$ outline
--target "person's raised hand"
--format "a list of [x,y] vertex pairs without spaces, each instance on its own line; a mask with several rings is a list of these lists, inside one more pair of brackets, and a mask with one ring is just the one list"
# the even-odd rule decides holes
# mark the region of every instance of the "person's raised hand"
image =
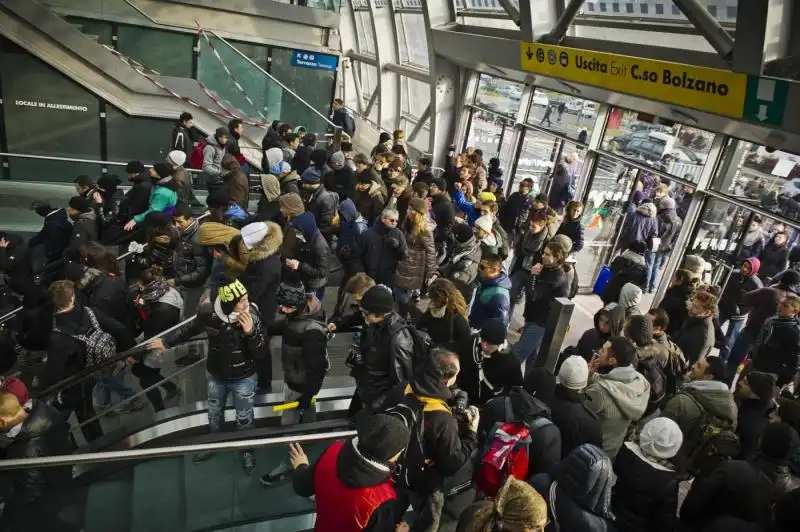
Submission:
[[289,460],[293,469],[297,469],[300,465],[309,465],[309,460],[302,447],[299,443],[294,442],[289,444]]

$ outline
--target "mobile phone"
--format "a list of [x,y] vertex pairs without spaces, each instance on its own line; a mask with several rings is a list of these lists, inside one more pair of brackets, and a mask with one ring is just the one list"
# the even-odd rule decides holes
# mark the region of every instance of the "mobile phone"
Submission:
[[228,315],[228,317],[232,323],[238,321],[240,314],[240,313],[235,311]]

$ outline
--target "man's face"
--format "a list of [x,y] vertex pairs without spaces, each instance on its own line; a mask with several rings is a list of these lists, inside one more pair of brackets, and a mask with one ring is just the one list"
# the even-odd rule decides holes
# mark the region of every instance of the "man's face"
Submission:
[[774,240],[776,245],[780,246],[784,245],[787,241],[787,235],[783,233],[779,233],[775,235]]
[[332,106],[335,111],[337,111],[341,109],[343,107],[341,103],[335,102],[334,101]]
[[441,191],[439,189],[437,185],[431,185],[429,188],[429,196],[433,197],[434,196],[438,195]]
[[229,139],[228,135],[222,135],[217,138],[217,139],[220,145],[221,146],[225,146],[227,143]]
[[749,230],[751,231],[755,231],[759,229],[760,228],[760,224],[758,222],[752,221],[749,226]]
[[545,224],[539,221],[537,221],[531,220],[529,226],[531,232],[535,234],[539,233],[544,229],[545,225]]
[[191,219],[181,216],[176,216],[172,219],[175,225],[178,229],[182,231],[186,229],[191,223]]
[[89,188],[79,183],[76,183],[74,184],[76,192],[80,195]]
[[461,180],[467,180],[471,178],[471,172],[468,168],[464,167],[462,167],[459,175]]
[[705,358],[702,358],[695,363],[692,367],[690,373],[690,379],[694,381],[699,380],[707,380],[707,369],[709,365]]
[[239,135],[241,135],[243,132],[244,128],[243,124],[239,124],[234,128],[234,132]]
[[356,166],[356,171],[359,173],[366,171],[369,167],[369,165],[364,163],[357,163]]
[[598,353],[597,363],[600,368],[608,367],[612,367],[616,365],[616,360],[613,356],[611,349],[611,342],[605,342],[601,348]]
[[752,268],[750,263],[748,262],[744,262],[741,268],[741,271],[744,276],[750,276],[752,273]]
[[245,294],[237,303],[235,307],[234,306],[234,311],[241,314],[249,311],[249,300],[247,295]]
[[356,185],[356,189],[360,191],[365,192],[369,190],[370,186],[370,184],[368,183],[359,183]]
[[362,314],[366,323],[369,324],[376,324],[380,323],[385,320],[385,315],[375,314],[362,310]]
[[186,129],[191,129],[193,126],[193,120],[191,119],[188,120],[183,122],[184,127],[188,128]]
[[374,166],[375,170],[380,172],[381,171],[386,167],[386,161],[382,158],[375,158],[374,162]]
[[497,192],[498,188],[498,187],[497,183],[493,182],[490,182],[489,184],[489,188],[492,193],[493,193]]
[[545,266],[552,266],[556,264],[556,257],[554,256],[549,248],[545,247],[542,254],[542,264]]
[[486,261],[481,261],[479,264],[479,274],[482,279],[494,279],[500,275],[500,268],[498,268]]
[[398,221],[397,217],[385,215],[381,217],[381,220],[385,227],[390,228],[395,228],[397,225]]
[[520,194],[525,195],[529,194],[531,190],[531,186],[527,183],[521,183],[519,189]]
[[738,397],[743,399],[752,398],[756,397],[751,388],[748,381],[748,377],[744,377],[739,380],[736,387],[735,394]]
[[133,179],[139,175],[138,173],[127,173],[127,176],[129,180]]
[[605,314],[600,314],[598,317],[598,330],[603,334],[610,334],[611,330],[610,329],[610,322],[609,317]]

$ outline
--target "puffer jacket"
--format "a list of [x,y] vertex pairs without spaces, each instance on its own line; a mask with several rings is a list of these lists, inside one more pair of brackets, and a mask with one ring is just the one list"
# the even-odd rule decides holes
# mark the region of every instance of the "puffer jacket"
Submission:
[[420,290],[430,277],[437,272],[437,257],[433,235],[434,224],[428,223],[425,232],[420,236],[415,236],[408,229],[405,233],[408,251],[405,257],[398,263],[395,281],[395,287],[406,290]]
[[357,210],[367,221],[371,227],[378,219],[387,201],[385,190],[382,184],[374,181],[370,184],[370,188],[366,191],[355,190],[353,194],[353,201]]
[[613,460],[624,440],[631,423],[639,420],[643,415],[648,405],[650,397],[650,386],[647,380],[633,366],[617,367],[602,375],[596,373],[590,376],[588,385],[585,392],[587,399],[586,406],[601,418],[603,430],[603,449]]
[[468,241],[463,243],[459,242],[455,243],[452,253],[446,262],[439,267],[439,274],[443,277],[448,279],[454,283],[464,297],[468,304],[472,299],[474,288],[478,278],[478,268],[482,253],[481,247],[473,235]]
[[512,283],[504,271],[499,276],[493,279],[479,279],[475,298],[469,315],[471,328],[481,329],[487,320],[495,318],[500,319],[507,327],[510,321],[511,304],[509,292]]
[[561,439],[562,459],[576,448],[587,443],[602,447],[602,425],[596,414],[587,408],[584,393],[565,388],[559,384],[555,388],[552,396],[545,400],[551,412],[551,418],[560,431]]
[[285,316],[275,321],[273,325],[269,327],[268,333],[282,336],[281,357],[285,383],[290,389],[307,397],[309,401],[321,389],[327,366],[327,332],[325,326],[325,314],[316,300],[312,309],[307,306],[295,316]]
[[503,206],[499,211],[498,219],[503,227],[509,235],[514,235],[526,229],[528,223],[530,212],[533,202],[533,194],[523,195],[518,191],[511,194]]
[[777,385],[780,387],[792,381],[800,368],[800,321],[797,317],[783,318],[775,316],[765,322],[751,355],[754,370],[778,375]]
[[80,214],[73,224],[68,250],[78,250],[82,245],[93,241],[97,241],[99,237],[99,227],[95,211],[91,211]]
[[658,236],[658,222],[656,217],[657,211],[656,206],[652,203],[642,203],[633,214],[629,214],[626,219],[621,230],[618,244],[620,248],[627,250],[631,243],[640,241],[650,245],[652,238]]
[[789,246],[785,243],[779,247],[772,238],[764,247],[761,251],[758,256],[761,262],[760,273],[761,277],[771,279],[788,266]]
[[661,253],[668,253],[672,251],[678,235],[682,227],[682,221],[678,215],[675,208],[660,208],[657,210],[658,236],[661,241],[657,251]]
[[202,302],[198,308],[196,319],[163,338],[165,347],[177,345],[204,331],[208,337],[206,369],[214,378],[225,381],[236,381],[252,376],[256,373],[256,360],[266,356],[267,350],[266,328],[258,308],[254,304],[250,303],[250,311],[253,321],[253,329],[251,335],[246,335],[237,322],[233,322],[222,312],[219,299],[215,298],[213,303],[208,300]]
[[358,240],[357,253],[360,259],[360,269],[366,273],[378,284],[383,284],[393,288],[398,263],[408,254],[408,247],[403,233],[397,228],[388,228],[379,220]]
[[283,233],[277,224],[270,222],[265,222],[267,226],[267,235],[249,251],[247,267],[239,279],[246,287],[250,301],[256,304],[267,327],[273,323],[278,307],[276,297],[281,280],[282,269],[280,251],[283,238]]
[[647,275],[647,271],[644,256],[630,250],[626,250],[613,260],[610,266],[612,276],[605,288],[601,297],[602,301],[606,304],[619,301],[620,292],[625,284],[630,283],[640,287],[644,286]]
[[208,277],[210,272],[211,255],[207,251],[199,242],[199,224],[198,220],[193,220],[189,226],[181,232],[181,239],[175,255],[175,263],[176,279],[179,286],[187,288],[196,288],[202,286]]
[[545,326],[549,317],[551,307],[557,297],[568,298],[569,288],[567,277],[563,264],[552,267],[543,266],[539,275],[534,277],[533,294],[526,298],[524,311],[523,315],[526,323],[534,323],[541,326]]
[[228,156],[223,158],[221,165],[222,169],[227,172],[223,178],[224,183],[222,189],[228,196],[235,203],[245,210],[248,210],[249,202],[249,177],[242,171],[239,163],[233,155],[228,154]]
[[363,403],[374,411],[378,411],[385,407],[397,404],[403,395],[395,395],[403,385],[411,380],[413,372],[414,339],[412,333],[407,329],[408,325],[398,314],[392,312],[388,318],[377,324],[367,324],[362,331],[360,348],[364,362],[363,376],[356,384],[357,392]]
[[681,328],[672,336],[673,341],[682,351],[687,361],[692,364],[705,357],[709,354],[715,343],[715,334],[713,322],[713,317],[710,316],[703,318],[687,316],[683,323]]
[[333,221],[338,205],[336,194],[327,190],[324,185],[322,185],[309,194],[305,195],[304,200],[306,211],[314,215],[316,224],[326,241],[330,242],[334,232]]
[[366,219],[360,215],[351,199],[347,199],[342,201],[339,207],[340,220],[340,228],[336,246],[336,256],[345,269],[345,274],[348,279],[358,271],[358,264],[359,258],[357,254],[357,243],[363,233],[367,231],[368,227],[368,223]]
[[674,285],[667,289],[659,307],[668,313],[669,320],[669,324],[666,331],[668,335],[672,336],[680,330],[688,315],[687,303],[693,293],[693,287],[684,285]]
[[130,321],[129,311],[133,310],[128,300],[128,291],[127,284],[123,278],[108,275],[95,268],[85,268],[80,279],[75,282],[75,287],[78,291],[76,299],[84,306],[90,307],[108,315],[115,320],[126,325]]
[[344,167],[332,170],[326,173],[323,177],[323,183],[326,189],[339,195],[340,202],[353,196],[353,191],[355,184],[354,172],[349,167],[345,166]]
[[[297,259],[300,263],[298,270],[291,270],[284,266],[283,275],[288,282],[302,282],[308,292],[312,292],[327,285],[328,281],[328,267],[330,251],[328,244],[314,222],[314,218],[309,212],[305,212],[293,219],[287,229],[284,239],[284,246],[282,255],[284,259]],[[286,249],[293,249],[293,253],[286,254]]]
[[206,143],[203,149],[203,159],[202,168],[206,185],[221,186],[224,178],[229,172],[221,166],[223,158],[226,153],[226,148],[218,143],[213,133],[206,138]]
[[442,191],[441,193],[431,198],[431,216],[436,225],[434,236],[436,242],[453,241],[452,233],[455,222],[455,212],[453,204],[446,192]]

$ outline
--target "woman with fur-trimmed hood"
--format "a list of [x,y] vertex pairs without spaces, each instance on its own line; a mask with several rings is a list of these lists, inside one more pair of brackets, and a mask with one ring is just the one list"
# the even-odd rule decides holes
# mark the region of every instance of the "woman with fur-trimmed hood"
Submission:
[[247,265],[249,252],[242,242],[240,230],[221,223],[213,222],[205,222],[198,228],[198,240],[200,245],[209,248],[213,259],[210,280],[212,291],[219,287],[221,282],[225,280],[236,279],[245,271]]
[[275,222],[259,221],[244,226],[241,231],[241,243],[249,252],[246,268],[239,278],[247,289],[250,301],[256,304],[260,310],[266,325],[272,325],[277,309],[276,295],[281,279],[281,267],[280,248],[283,241],[282,229]]

